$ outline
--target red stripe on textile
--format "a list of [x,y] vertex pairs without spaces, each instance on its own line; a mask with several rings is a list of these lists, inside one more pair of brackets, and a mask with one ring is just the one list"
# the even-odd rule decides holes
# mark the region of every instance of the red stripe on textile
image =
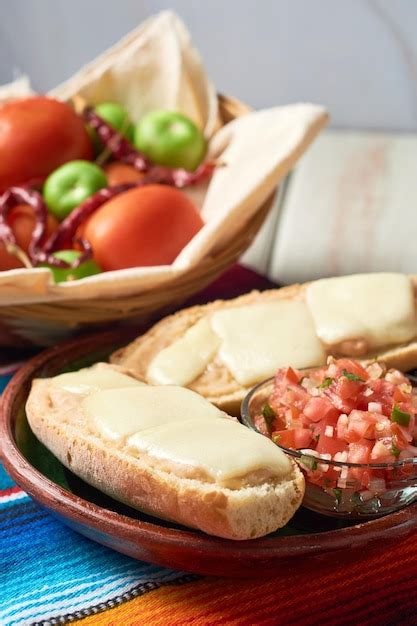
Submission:
[[[204,624],[204,619],[210,614],[210,626],[221,626],[226,623],[245,625],[277,623],[281,624],[310,625],[324,623],[368,624],[384,624],[379,607],[383,606],[390,620],[396,618],[394,595],[403,601],[399,603],[409,615],[412,609],[408,602],[409,588],[417,587],[414,577],[417,567],[415,537],[411,537],[394,546],[385,547],[382,543],[380,552],[367,554],[366,546],[361,557],[347,565],[341,565],[330,557],[326,563],[309,572],[288,571],[265,582],[257,580],[250,583],[243,581],[205,579],[204,584],[193,584],[192,592],[181,594],[180,605],[188,604],[190,611],[190,621],[186,618],[182,623]],[[173,603],[167,602],[163,613],[175,615],[175,599]],[[398,586],[402,587],[401,595],[396,593]],[[344,621],[340,621],[342,614]]]
[[4,490],[0,490],[0,497],[12,495],[12,494],[23,493],[23,490],[19,487],[16,484],[16,486],[9,488],[8,488]]

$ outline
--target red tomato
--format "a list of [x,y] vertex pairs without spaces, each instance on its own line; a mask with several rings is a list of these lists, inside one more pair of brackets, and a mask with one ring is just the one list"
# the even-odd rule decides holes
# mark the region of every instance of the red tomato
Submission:
[[[7,221],[9,225],[12,229],[19,247],[27,253],[36,221],[32,207],[22,204],[13,208],[10,212]],[[8,253],[5,248],[4,244],[0,243],[0,271],[24,267],[18,258]],[[47,237],[58,228],[58,223],[52,215],[48,215],[47,228]]]
[[272,437],[277,444],[286,448],[295,449],[294,429],[286,429],[284,430],[272,431]]
[[305,416],[313,422],[317,422],[323,419],[332,419],[336,420],[339,414],[338,410],[334,408],[330,400],[324,397],[312,397],[307,403],[303,411]]
[[109,187],[125,183],[137,182],[143,178],[144,174],[135,169],[133,166],[125,164],[121,162],[116,161],[107,165],[103,168],[106,175]]
[[343,438],[348,442],[351,443],[357,442],[362,439],[367,439],[374,438],[375,425],[378,420],[375,416],[368,412],[357,410],[353,410],[348,417],[348,424]]
[[357,442],[349,444],[348,462],[353,463],[362,464],[366,464],[370,462],[370,456],[373,445],[374,442],[363,439]]
[[321,434],[318,440],[317,444],[315,448],[319,454],[331,454],[333,459],[334,455],[339,452],[343,452],[348,450],[348,447],[346,443],[340,440],[335,437],[329,437],[323,434]]
[[395,441],[398,448],[401,450],[406,448],[412,440],[412,437],[408,431],[403,427],[394,422],[395,423],[391,423],[391,428],[390,428],[392,436],[395,437]]
[[294,444],[296,449],[309,448],[313,438],[313,432],[308,428],[294,428]]
[[204,223],[192,201],[182,192],[172,187],[161,185],[146,185],[121,194],[104,204],[88,221],[82,230],[82,234],[92,245],[96,262],[105,271],[141,266],[154,266],[171,264],[183,248],[201,228]]
[[76,159],[90,159],[92,155],[91,143],[82,120],[68,104],[47,97],[37,96],[9,102],[0,107],[0,190],[35,179],[44,178],[63,163]]
[[373,395],[368,397],[368,402],[377,402],[381,404],[383,414],[389,416],[391,412],[393,405],[393,398],[396,388],[394,384],[382,379],[378,379],[372,382]]
[[301,449],[309,448],[313,437],[311,430],[307,428],[293,428],[289,429],[273,431],[272,435],[278,444],[286,448]]
[[384,463],[391,462],[396,460],[394,456],[391,452],[391,441],[387,442],[386,446],[382,441],[376,441],[372,449],[370,458],[372,463]]
[[340,373],[344,370],[360,378],[365,381],[368,380],[368,372],[362,366],[359,362],[352,359],[345,358],[337,359],[337,366],[340,372]]
[[344,413],[348,413],[356,408],[362,387],[363,383],[350,380],[343,376],[335,380],[337,381],[328,388],[324,390],[325,395],[328,396],[333,405],[340,411]]

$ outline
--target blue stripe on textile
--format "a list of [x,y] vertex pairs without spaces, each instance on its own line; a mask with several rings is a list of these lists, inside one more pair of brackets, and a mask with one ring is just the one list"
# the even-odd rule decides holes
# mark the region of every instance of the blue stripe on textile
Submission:
[[3,391],[9,381],[12,377],[12,375],[2,375],[4,376],[0,376],[0,393]]
[[[182,577],[183,573],[136,561],[89,540],[66,527],[29,499],[10,501],[8,508],[0,511],[0,624],[12,626],[50,619],[56,616],[84,609],[108,600],[128,591],[142,582],[153,581],[162,583]],[[0,489],[7,489],[14,485],[0,464]]]
[[8,474],[7,474],[0,464],[0,491],[13,487],[15,484]]

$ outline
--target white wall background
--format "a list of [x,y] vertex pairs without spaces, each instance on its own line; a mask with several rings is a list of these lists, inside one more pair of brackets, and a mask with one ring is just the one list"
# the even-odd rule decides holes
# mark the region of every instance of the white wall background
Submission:
[[302,100],[321,102],[331,110],[333,126],[406,130],[417,130],[417,0],[170,0],[0,0],[0,83],[7,82],[21,73],[29,73],[36,90],[44,91],[60,82],[151,14],[169,8],[176,10],[185,20],[204,59],[207,68],[219,90],[236,96],[256,107],[260,107]]

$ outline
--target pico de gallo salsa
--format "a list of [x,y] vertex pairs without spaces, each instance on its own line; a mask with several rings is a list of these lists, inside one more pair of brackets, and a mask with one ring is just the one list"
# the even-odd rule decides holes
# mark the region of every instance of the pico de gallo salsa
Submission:
[[385,491],[386,484],[401,465],[401,472],[407,471],[405,465],[396,463],[417,456],[417,398],[410,381],[402,372],[393,369],[387,370],[383,363],[375,362],[365,366],[357,361],[349,359],[335,359],[330,357],[326,366],[306,372],[291,368],[279,369],[275,376],[273,390],[260,412],[254,419],[255,427],[285,449],[301,451],[301,463],[305,470],[309,481],[329,490],[352,489],[361,493],[362,499],[371,498]]

